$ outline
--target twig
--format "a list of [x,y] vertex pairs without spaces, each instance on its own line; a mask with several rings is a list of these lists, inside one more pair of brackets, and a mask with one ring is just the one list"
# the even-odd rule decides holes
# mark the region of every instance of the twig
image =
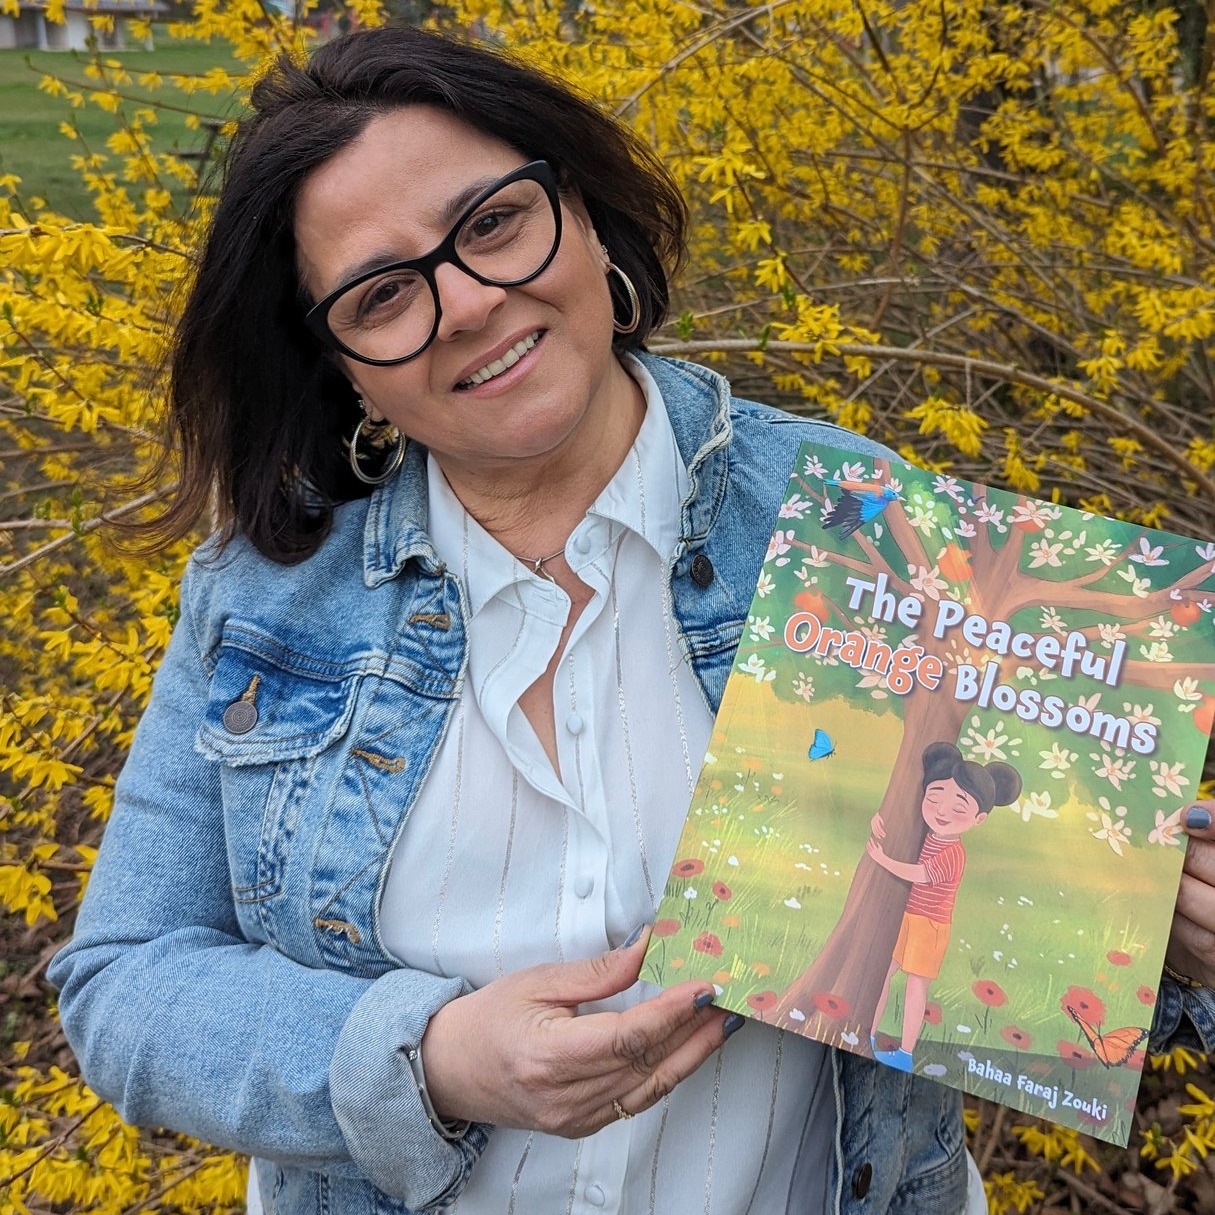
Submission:
[[822,355],[856,356],[949,367],[1026,386],[1078,404],[1118,426],[1158,453],[1198,487],[1215,504],[1215,481],[1198,470],[1176,450],[1169,439],[1109,404],[1082,391],[1010,365],[944,352],[842,342],[807,343],[774,339],[766,342],[755,339],[723,339],[716,341],[655,342],[652,348],[654,353],[671,355],[711,352],[748,352],[775,349]]
[[671,70],[735,28],[749,23],[762,16],[769,15],[792,0],[772,0],[772,2],[750,9],[711,28],[703,35],[659,67],[651,79],[613,107],[613,116],[622,117],[626,111],[633,107],[647,91],[664,80]]
[[59,537],[40,546],[24,556],[6,565],[0,565],[0,580],[28,566],[53,551],[88,534],[107,523],[114,521],[166,496],[176,488],[175,484],[145,494],[124,505],[85,522],[68,534]]
[[207,1159],[203,1159],[157,1191],[151,1194],[141,1202],[127,1211],[125,1215],[135,1215],[148,1209],[165,1195],[202,1169],[207,1163]]
[[1136,1215],[1126,1207],[1115,1203],[1078,1177],[1063,1169],[1058,1169],[1054,1175],[1055,1179],[1062,1182],[1085,1203],[1084,1209],[1086,1213],[1091,1212],[1097,1207],[1114,1215]]
[[101,1099],[97,1099],[88,1109],[60,1133],[48,1141],[39,1153],[23,1168],[0,1181],[0,1190],[5,1189],[29,1172],[54,1151],[63,1145],[66,1141],[103,1103]]
[[985,1176],[995,1150],[1001,1139],[1003,1128],[1008,1112],[1008,1108],[1004,1106],[997,1106],[990,1130],[979,1159],[977,1162],[980,1173]]

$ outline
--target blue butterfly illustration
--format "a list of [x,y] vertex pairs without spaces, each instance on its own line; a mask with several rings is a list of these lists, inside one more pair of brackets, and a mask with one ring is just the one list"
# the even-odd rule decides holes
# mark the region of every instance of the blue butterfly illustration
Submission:
[[835,752],[835,745],[829,734],[821,728],[816,728],[813,740],[808,751],[808,756],[810,760],[824,759],[833,756]]

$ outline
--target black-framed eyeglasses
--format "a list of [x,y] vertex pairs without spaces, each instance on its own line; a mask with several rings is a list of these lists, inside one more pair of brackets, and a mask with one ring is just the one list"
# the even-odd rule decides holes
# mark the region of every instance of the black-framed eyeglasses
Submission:
[[359,361],[371,365],[397,365],[419,356],[437,335],[442,313],[435,273],[440,265],[451,263],[481,284],[504,287],[523,285],[544,272],[556,254],[561,238],[561,216],[556,174],[547,161],[537,160],[524,165],[487,187],[469,205],[440,244],[425,256],[378,267],[340,286],[308,311],[304,322],[320,340]]

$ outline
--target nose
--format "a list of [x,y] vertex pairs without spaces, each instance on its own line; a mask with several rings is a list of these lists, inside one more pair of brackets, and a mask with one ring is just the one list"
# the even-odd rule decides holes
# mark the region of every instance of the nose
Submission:
[[464,332],[476,332],[484,327],[492,313],[506,299],[506,288],[481,283],[456,265],[448,261],[435,268],[435,281],[439,297],[441,313],[437,335],[438,340],[448,340]]

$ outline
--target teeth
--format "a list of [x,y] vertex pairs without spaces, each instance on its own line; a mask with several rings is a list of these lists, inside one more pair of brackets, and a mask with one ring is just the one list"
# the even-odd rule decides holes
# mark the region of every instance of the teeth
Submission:
[[497,376],[518,362],[520,358],[536,345],[541,334],[537,331],[518,342],[504,353],[500,359],[496,359],[478,370],[465,380],[461,381],[458,387],[479,385]]

